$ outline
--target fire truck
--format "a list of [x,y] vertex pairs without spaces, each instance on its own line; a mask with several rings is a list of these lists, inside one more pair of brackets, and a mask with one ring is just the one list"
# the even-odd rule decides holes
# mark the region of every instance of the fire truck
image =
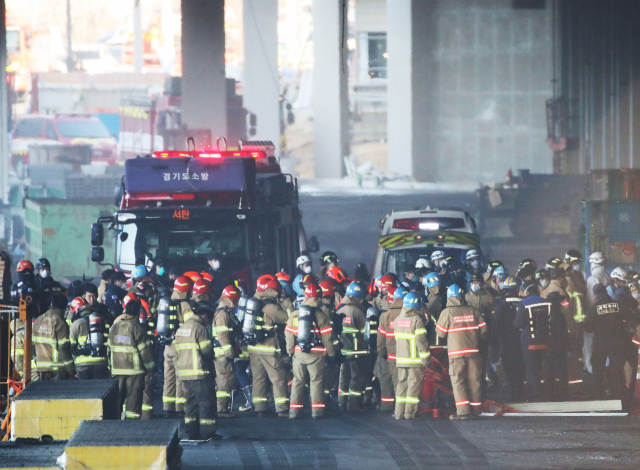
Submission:
[[104,259],[104,225],[115,239],[115,268],[129,274],[139,264],[151,267],[155,259],[161,259],[167,267],[175,267],[182,271],[202,271],[208,268],[206,255],[220,251],[227,269],[236,276],[244,289],[252,287],[258,276],[283,270],[293,273],[296,259],[308,247],[299,209],[297,180],[290,175],[282,173],[271,142],[239,141],[239,150],[163,151],[125,161],[125,173],[121,187],[116,189],[116,204],[120,207],[112,216],[100,217],[92,227],[92,261],[102,263]]

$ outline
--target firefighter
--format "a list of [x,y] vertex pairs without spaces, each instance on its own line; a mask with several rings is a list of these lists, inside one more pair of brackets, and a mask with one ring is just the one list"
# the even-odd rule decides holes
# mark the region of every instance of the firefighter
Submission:
[[280,285],[276,279],[266,282],[264,291],[256,293],[255,298],[262,303],[262,313],[258,314],[260,323],[259,327],[264,333],[263,338],[254,344],[249,344],[248,349],[253,377],[252,391],[254,405],[259,417],[267,417],[271,415],[267,411],[267,396],[270,381],[272,383],[275,406],[278,417],[288,417],[287,394],[287,372],[279,341],[276,334],[277,324],[286,325],[288,318],[286,311],[279,305],[278,300]]
[[341,366],[339,385],[339,396],[340,406],[343,411],[356,412],[366,411],[366,408],[362,407],[362,396],[365,383],[365,358],[368,353],[363,334],[366,322],[366,313],[364,305],[365,291],[357,282],[353,282],[349,286],[340,306],[336,312],[343,316],[342,325],[342,331],[340,339],[343,346],[341,350],[346,359]]
[[482,276],[482,275],[486,269],[482,264],[481,252],[477,249],[472,249],[468,250],[465,256],[466,262],[467,279],[470,281],[473,275],[477,275]]
[[222,253],[217,251],[214,251],[207,255],[207,261],[210,268],[207,272],[211,275],[213,279],[211,282],[211,292],[216,299],[220,297],[223,289],[228,285],[237,285],[237,280],[230,272],[224,261]]
[[[31,310],[33,319],[44,312],[39,310],[39,303],[37,300],[37,290],[36,281],[34,273],[34,266],[29,260],[23,260],[18,263],[16,270],[17,274],[17,280],[11,288],[11,305],[18,306],[21,299],[26,301],[27,305]],[[47,305],[44,309],[48,309]]]
[[396,346],[396,363],[398,371],[398,379],[396,393],[395,420],[403,420],[421,419],[417,413],[420,396],[423,386],[426,368],[430,366],[431,360],[426,328],[421,310],[422,304],[420,296],[414,292],[409,292],[404,296],[401,314],[394,320],[394,331]]
[[26,331],[25,324],[16,313],[12,318],[10,325],[11,339],[11,359],[14,368],[21,379],[24,372],[24,346]]
[[[234,387],[236,379],[234,368],[234,359],[240,352],[240,347],[237,342],[240,331],[239,322],[234,312],[238,305],[241,295],[240,289],[235,286],[227,286],[222,292],[220,300],[212,322],[212,335],[214,348],[217,391],[216,391],[218,416],[222,418],[235,418],[237,414],[230,409],[231,393]],[[242,390],[248,398],[251,394],[251,390]]]
[[[433,322],[437,322],[442,311],[446,304],[446,290],[441,285],[441,278],[439,273],[432,272],[427,274],[422,281],[425,288],[426,298],[423,302],[423,309],[426,310]],[[428,339],[431,345],[443,345],[447,343],[444,340],[436,336],[434,329],[428,325]]]
[[483,318],[488,326],[488,333],[481,341],[480,348],[484,366],[487,374],[482,373],[483,388],[486,384],[485,376],[488,375],[493,383],[497,382],[497,375],[490,365],[489,356],[489,340],[491,333],[492,316],[495,308],[495,297],[485,289],[483,275],[475,273],[470,276],[469,291],[465,296],[466,303],[478,309],[481,313]]
[[69,328],[63,318],[63,312],[67,305],[67,298],[62,293],[56,292],[51,297],[51,304],[47,312],[37,318],[33,325],[32,339],[34,351],[34,359],[32,367],[38,374],[38,380],[47,381],[65,380],[70,377],[75,376],[75,368],[71,353],[69,337]]
[[114,271],[110,278],[111,282],[107,284],[102,298],[102,302],[109,310],[113,319],[115,319],[124,312],[122,302],[127,294],[127,291],[122,287],[126,281],[126,277],[124,273],[119,271]]
[[568,373],[567,366],[567,350],[569,343],[565,317],[561,313],[557,305],[539,296],[538,284],[529,280],[522,289],[526,296],[518,305],[514,325],[521,330],[522,348],[526,369],[528,399],[536,401],[543,398],[540,389],[540,370],[543,371],[544,384],[546,400],[561,401],[567,398]]
[[[164,376],[163,399],[163,410],[170,414],[176,412],[183,412],[185,401],[186,401],[182,384],[179,378],[178,354],[175,348],[175,342],[169,338],[165,345],[163,357],[164,357]],[[193,313],[192,309],[188,301],[188,298],[191,292],[193,284],[191,280],[184,276],[180,276],[175,281],[170,303],[171,307],[171,316],[175,314],[176,318],[171,319],[179,326],[183,324]]]
[[397,287],[395,280],[391,275],[387,274],[381,276],[377,282],[377,287],[379,292],[378,296],[371,300],[371,305],[379,309],[382,314],[389,308],[389,303],[387,302],[387,298],[389,293],[389,289]]
[[386,411],[393,411],[395,407],[394,403],[396,395],[398,380],[398,371],[396,365],[396,341],[394,333],[395,320],[400,314],[402,310],[404,297],[409,293],[408,289],[403,286],[396,289],[393,296],[393,301],[387,311],[383,313],[380,319],[378,332],[377,343],[378,358],[377,363],[378,378],[380,382],[381,392],[381,410]]
[[186,399],[185,408],[185,427],[189,440],[220,438],[216,433],[217,427],[217,410],[215,398],[215,373],[213,343],[207,326],[210,309],[206,307],[200,307],[188,317],[176,332],[175,348],[178,353],[178,376],[183,385]]
[[[340,321],[338,325],[336,313],[335,312],[335,294],[334,281],[330,279],[320,282],[319,286],[322,291],[322,309],[328,317],[333,331],[331,340],[337,355],[340,352],[341,344],[338,338],[342,328],[342,316],[340,316]],[[328,361],[325,365],[323,382],[324,386],[325,404],[329,402],[332,391],[337,392],[339,377],[339,373],[340,365],[335,361]]]
[[70,327],[69,334],[72,355],[74,360],[76,371],[76,378],[80,380],[109,379],[110,375],[106,353],[106,343],[104,335],[104,322],[96,312],[83,298],[79,297],[71,302],[69,308],[75,319]]
[[142,304],[135,299],[128,302],[124,312],[110,330],[107,346],[107,351],[111,368],[111,375],[119,381],[119,390],[118,409],[124,412],[124,419],[140,419],[142,413],[143,395],[145,384],[144,375],[154,370],[155,365],[150,343],[145,331],[139,320]]
[[308,376],[309,382],[313,418],[322,418],[324,414],[324,378],[325,356],[330,363],[335,361],[335,352],[332,342],[332,329],[329,317],[322,308],[322,289],[314,284],[309,284],[305,289],[305,299],[298,310],[294,311],[287,324],[285,332],[286,336],[287,353],[293,356],[292,362],[294,375],[292,385],[289,418],[294,419],[299,417],[302,413],[306,379]]
[[339,266],[339,261],[338,257],[334,252],[330,251],[325,251],[320,258],[321,270],[317,273],[317,277],[320,281],[328,279],[327,272],[330,268]]
[[637,312],[633,311],[623,303],[615,300],[607,293],[606,287],[602,284],[595,284],[593,288],[594,306],[588,313],[585,323],[585,330],[594,334],[592,358],[593,376],[593,391],[594,399],[604,399],[604,390],[605,368],[608,358],[609,370],[607,377],[611,392],[611,399],[622,399],[624,406],[628,404],[628,396],[625,392],[625,383],[623,371],[625,360],[627,341],[627,323],[637,323]]
[[43,312],[47,309],[51,302],[51,297],[53,293],[58,292],[67,294],[61,284],[54,280],[51,275],[51,266],[49,260],[45,258],[40,258],[35,265],[35,271],[37,275],[36,280],[36,286],[39,305],[39,311]]
[[462,292],[459,286],[454,284],[447,289],[447,306],[442,312],[436,326],[438,337],[447,338],[449,361],[449,372],[451,379],[456,406],[457,414],[451,416],[451,419],[467,419],[479,415],[482,403],[481,390],[482,361],[479,350],[481,337],[485,335],[487,331],[486,323],[482,318],[480,311],[474,307],[465,305]]
[[100,283],[98,287],[98,298],[102,301],[103,298],[108,286],[112,282],[111,280],[112,274],[118,271],[111,269],[105,269],[101,274],[101,279]]
[[520,331],[514,324],[518,307],[521,301],[520,292],[520,279],[509,276],[501,285],[501,298],[496,305],[491,323],[490,340],[490,352],[491,362],[496,363],[499,359],[502,364],[506,382],[509,390],[510,398],[514,401],[521,399],[524,392],[525,366],[523,357]]

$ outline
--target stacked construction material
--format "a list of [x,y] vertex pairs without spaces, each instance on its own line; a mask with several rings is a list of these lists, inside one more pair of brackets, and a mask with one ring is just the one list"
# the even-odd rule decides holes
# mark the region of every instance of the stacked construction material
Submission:
[[182,450],[179,444],[179,420],[125,420],[123,421],[83,421],[66,446],[63,458],[66,470],[112,470],[125,468],[129,470],[166,469],[179,469]]
[[69,439],[78,427],[79,423],[84,420],[111,420],[119,418],[118,405],[118,380],[109,380],[43,382],[39,381],[33,382],[21,393],[16,397],[13,403],[12,422],[12,438],[38,438],[44,435],[50,435],[55,439],[60,440]]
[[57,462],[58,458],[63,454],[65,443],[55,441],[49,444],[43,444],[34,439],[21,439],[17,441],[0,442],[0,470],[18,469],[25,470],[59,470],[60,468]]

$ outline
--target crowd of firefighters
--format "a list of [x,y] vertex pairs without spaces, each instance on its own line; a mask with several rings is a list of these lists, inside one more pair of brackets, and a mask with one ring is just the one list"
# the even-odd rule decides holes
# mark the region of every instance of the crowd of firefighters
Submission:
[[[259,276],[253,297],[243,291],[225,266],[222,253],[208,254],[208,271],[182,273],[157,259],[150,270],[140,264],[127,278],[121,271],[105,270],[100,285],[76,281],[66,289],[52,279],[50,262],[43,258],[35,265],[24,259],[17,266],[18,281],[12,287],[12,302],[27,301],[33,315],[31,380],[82,380],[118,378],[120,404],[124,418],[152,419],[156,370],[164,374],[162,401],[166,414],[184,414],[186,434],[191,439],[216,438],[217,419],[237,417],[233,401],[242,396],[239,412],[257,411],[259,417],[273,416],[295,418],[301,417],[308,387],[312,418],[323,418],[326,407],[336,402],[344,412],[359,412],[374,408],[392,412],[395,419],[420,419],[418,405],[446,410],[449,399],[441,391],[428,398],[422,394],[426,376],[445,384],[450,379],[456,410],[452,419],[470,419],[480,414],[484,392],[504,378],[511,400],[566,400],[573,385],[596,398],[613,397],[629,406],[633,399],[638,359],[635,330],[638,324],[639,275],[617,267],[609,275],[601,252],[590,255],[590,277],[586,279],[580,270],[582,260],[578,250],[569,250],[563,259],[553,258],[539,271],[533,259],[522,260],[514,277],[499,260],[483,266],[480,252],[472,248],[464,261],[437,250],[404,267],[402,277],[392,273],[381,274],[370,287],[361,265],[353,281],[340,266],[335,253],[325,252],[321,258],[322,269],[314,276],[308,255],[298,257],[296,277],[281,272]],[[11,322],[13,363],[16,373],[23,374],[24,323],[16,317]]]

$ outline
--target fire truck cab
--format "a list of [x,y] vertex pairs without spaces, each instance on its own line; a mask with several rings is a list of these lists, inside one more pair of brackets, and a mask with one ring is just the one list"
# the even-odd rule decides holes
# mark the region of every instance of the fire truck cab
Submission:
[[177,267],[181,272],[207,270],[207,255],[214,252],[222,253],[224,267],[236,276],[244,289],[252,289],[258,276],[283,269],[291,273],[295,270],[296,257],[307,249],[298,203],[297,179],[282,173],[277,159],[273,156],[274,146],[269,142],[240,142],[240,151],[164,151],[125,161],[125,177],[115,197],[119,208],[112,217],[101,217],[92,227],[92,261],[103,262],[103,224],[107,224],[115,239],[115,268],[128,273],[141,264],[151,267],[155,259],[161,259],[167,267]]

